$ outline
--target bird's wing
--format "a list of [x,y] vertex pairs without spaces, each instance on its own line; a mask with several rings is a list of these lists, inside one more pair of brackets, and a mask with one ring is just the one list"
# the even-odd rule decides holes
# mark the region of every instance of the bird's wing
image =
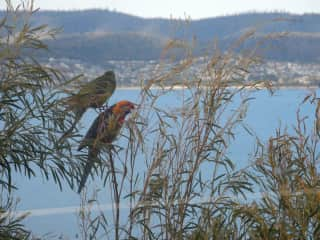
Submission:
[[98,135],[102,133],[105,130],[106,126],[105,126],[108,122],[107,118],[108,119],[112,113],[110,109],[110,108],[105,111],[99,114],[94,121],[87,132],[85,136],[81,142],[78,148],[78,152],[86,146],[88,146],[93,145],[95,140],[97,140]]
[[81,177],[78,192],[79,193],[81,192],[94,165],[94,163],[99,159],[97,158],[99,151],[99,147],[98,143],[96,146],[95,142],[100,140],[99,139],[101,134],[105,133],[106,128],[108,128],[108,120],[110,117],[112,113],[111,109],[109,108],[104,112],[100,113],[96,118],[93,123],[90,127],[86,134],[84,138],[81,142],[78,149],[80,151],[83,147],[88,146],[89,146],[88,154],[88,158],[85,166],[84,169],[83,175]]
[[116,87],[116,80],[114,74],[112,75],[103,75],[99,77],[94,80],[96,89],[94,90],[99,94],[103,94],[107,93],[110,95],[109,97],[112,95]]
[[97,94],[103,94],[108,93],[110,94],[109,98],[112,95],[116,87],[116,81],[114,76],[107,75],[103,75],[98,77],[86,84],[82,86],[78,94],[81,95],[85,95],[94,93]]
[[99,122],[100,116],[104,113],[100,113],[95,119],[91,126],[90,127],[85,136],[80,143],[79,148],[78,146],[78,151],[79,151],[85,147],[89,145],[93,142],[97,135],[97,133]]

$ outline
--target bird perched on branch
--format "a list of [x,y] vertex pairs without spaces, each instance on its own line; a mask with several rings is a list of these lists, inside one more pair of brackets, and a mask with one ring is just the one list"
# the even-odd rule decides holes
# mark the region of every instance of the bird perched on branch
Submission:
[[102,75],[87,83],[80,88],[79,92],[69,97],[64,101],[67,106],[67,110],[73,111],[75,115],[75,119],[72,125],[69,130],[68,130],[63,134],[62,138],[69,134],[74,128],[85,112],[89,108],[98,108],[102,107],[105,102],[110,98],[114,91],[116,87],[116,82],[115,75],[113,71],[107,71]]
[[89,129],[86,134],[84,138],[81,142],[78,149],[80,152],[84,147],[88,147],[88,159],[84,169],[84,172],[81,178],[78,193],[80,193],[85,184],[85,183],[96,160],[99,152],[102,147],[110,145],[116,138],[119,134],[122,126],[124,122],[126,115],[130,113],[133,108],[134,110],[135,105],[128,101],[124,100],[117,103],[107,109],[103,112],[98,115]]

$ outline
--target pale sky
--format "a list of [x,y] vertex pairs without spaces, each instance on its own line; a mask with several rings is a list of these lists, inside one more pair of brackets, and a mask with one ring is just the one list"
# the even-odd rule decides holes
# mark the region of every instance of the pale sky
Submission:
[[[172,17],[176,18],[180,17],[189,16],[193,19],[218,16],[251,11],[275,11],[273,10],[284,11],[294,13],[320,13],[320,0],[35,0],[35,6],[41,9],[50,9],[69,10],[95,8],[102,8],[131,14],[143,17],[162,17],[167,18]],[[4,0],[0,0],[0,8],[4,9],[6,5]],[[22,2],[19,0],[12,0],[13,3]]]

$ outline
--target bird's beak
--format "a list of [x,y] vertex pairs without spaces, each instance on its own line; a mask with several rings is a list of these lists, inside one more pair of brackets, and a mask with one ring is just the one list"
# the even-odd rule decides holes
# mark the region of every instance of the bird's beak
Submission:
[[132,103],[128,106],[127,106],[124,112],[125,116],[126,115],[132,112],[132,110],[136,109],[138,105],[134,103]]
[[138,104],[132,103],[130,110],[130,111],[135,109],[138,108]]
[[125,114],[127,114],[131,113],[131,111],[135,109],[137,105],[136,104],[132,104],[129,109],[128,108],[125,112]]

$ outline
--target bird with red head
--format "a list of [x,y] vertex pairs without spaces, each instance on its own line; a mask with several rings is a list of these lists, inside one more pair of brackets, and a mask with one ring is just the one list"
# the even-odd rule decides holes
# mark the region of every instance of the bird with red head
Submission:
[[98,154],[100,150],[103,146],[109,145],[116,139],[120,132],[122,126],[125,120],[125,117],[135,108],[135,104],[127,100],[123,100],[118,102],[99,114],[96,118],[91,126],[87,132],[84,138],[81,142],[78,149],[80,152],[84,147],[88,147],[88,159],[84,169],[84,172],[81,178],[79,186],[78,193],[80,193],[83,188],[93,166],[97,159]]

